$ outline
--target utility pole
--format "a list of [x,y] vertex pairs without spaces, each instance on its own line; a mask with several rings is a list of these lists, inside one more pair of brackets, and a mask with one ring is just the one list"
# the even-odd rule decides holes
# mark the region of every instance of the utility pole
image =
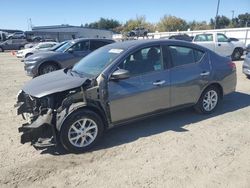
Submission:
[[231,9],[232,15],[232,21],[234,17],[234,12],[236,11],[232,10]]
[[217,20],[219,9],[220,4],[220,0],[218,0],[217,7],[216,15],[215,18],[215,22],[214,29],[218,28],[217,27]]

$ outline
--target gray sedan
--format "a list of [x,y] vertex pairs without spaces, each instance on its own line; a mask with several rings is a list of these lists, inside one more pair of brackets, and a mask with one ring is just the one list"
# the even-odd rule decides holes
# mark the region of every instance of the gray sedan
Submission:
[[234,92],[236,87],[236,71],[235,64],[228,58],[220,56],[208,49],[191,43],[171,40],[145,40],[141,41],[132,41],[107,45],[95,51],[84,58],[71,69],[60,70],[36,78],[27,83],[19,93],[17,102],[18,114],[29,114],[28,119],[29,124],[24,124],[18,131],[23,132],[21,143],[30,142],[38,147],[48,145],[48,139],[45,143],[39,139],[44,131],[52,130],[49,138],[53,137],[50,143],[55,146],[58,141],[68,150],[74,152],[82,152],[92,148],[101,137],[106,129],[150,116],[181,108],[193,106],[198,113],[208,114],[214,112],[225,95]]
[[50,51],[38,53],[31,55],[24,59],[24,68],[28,76],[34,77],[54,71],[60,69],[72,66],[76,63],[81,59],[93,51],[103,46],[114,42],[113,40],[105,39],[90,39],[84,38],[86,39],[76,39],[68,42],[59,48],[54,51]]

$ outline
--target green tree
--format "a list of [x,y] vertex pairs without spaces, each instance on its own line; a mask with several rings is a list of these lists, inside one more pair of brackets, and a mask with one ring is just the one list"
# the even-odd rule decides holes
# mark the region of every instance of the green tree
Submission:
[[[217,16],[216,21],[216,29],[219,29],[228,27],[231,22],[231,20],[225,16],[221,15],[223,16]],[[213,29],[214,28],[215,22],[214,18],[213,20],[212,18],[210,21],[210,25]]]
[[124,25],[123,32],[127,32],[132,30],[136,28],[137,27],[143,27],[147,29],[152,32],[155,30],[155,26],[152,24],[146,21],[146,17],[144,16],[136,16],[136,18],[135,19],[131,19],[127,21]]
[[162,32],[167,31],[187,30],[188,26],[186,21],[180,18],[178,18],[174,16],[168,15],[170,16],[166,15],[160,20],[160,21],[157,25],[157,27],[158,31]]
[[206,21],[199,22],[195,21],[190,22],[188,24],[188,28],[190,28],[192,30],[206,30],[211,29],[211,26],[209,24],[208,25]]
[[242,14],[238,15],[238,23],[239,27],[246,27],[250,26],[250,14],[248,13],[244,13],[246,14]]
[[99,21],[87,24],[84,25],[87,27],[93,28],[104,29],[108,29],[112,30],[116,28],[121,26],[120,22],[116,20],[112,19],[110,19],[100,18]]

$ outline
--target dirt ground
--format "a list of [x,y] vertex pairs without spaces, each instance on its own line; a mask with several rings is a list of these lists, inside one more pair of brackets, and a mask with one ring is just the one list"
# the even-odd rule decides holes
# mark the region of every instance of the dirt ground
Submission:
[[25,75],[22,62],[8,52],[0,54],[0,124],[1,128],[0,135],[0,187],[100,187],[104,188],[131,187],[213,187],[250,188],[250,81],[241,72],[242,61],[237,61],[238,83],[236,92],[225,97],[222,105],[215,114],[206,116],[197,114],[191,109],[184,110],[109,130],[100,144],[94,151],[78,155],[63,153],[58,149],[36,150],[28,144],[20,144],[20,135],[16,129],[23,123],[22,118],[17,116],[14,106],[16,94],[30,78]]

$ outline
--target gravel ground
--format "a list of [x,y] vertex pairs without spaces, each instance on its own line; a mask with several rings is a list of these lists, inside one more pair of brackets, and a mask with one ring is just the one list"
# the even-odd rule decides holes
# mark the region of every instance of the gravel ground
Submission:
[[116,128],[109,131],[103,140],[94,151],[82,154],[68,154],[60,152],[60,149],[36,150],[28,144],[23,145],[19,143],[20,137],[17,129],[23,122],[21,117],[16,116],[16,111],[13,106],[17,92],[30,78],[26,76],[23,70],[23,63],[9,53],[0,53],[0,124],[1,128],[0,137],[1,144],[0,149],[0,187],[101,187],[105,188],[130,187],[214,187],[250,188],[250,81],[241,72],[242,61],[237,62],[238,79],[237,92],[225,97],[223,103],[215,114],[205,116],[196,114],[191,108],[158,117]]

